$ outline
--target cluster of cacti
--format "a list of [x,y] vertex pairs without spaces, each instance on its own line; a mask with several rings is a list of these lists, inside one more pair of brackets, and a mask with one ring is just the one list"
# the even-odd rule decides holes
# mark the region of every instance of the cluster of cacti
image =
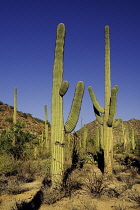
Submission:
[[131,149],[134,150],[135,150],[136,146],[135,137],[134,129],[132,128],[133,129],[128,129],[127,126],[126,128],[122,122],[122,132],[121,143],[122,143],[124,147],[124,151],[128,151],[127,152],[131,150]]
[[118,86],[115,86],[115,87],[111,89],[110,69],[110,41],[109,26],[105,26],[105,78],[104,93],[105,91],[104,100],[104,108],[100,106],[97,100],[91,87],[88,88],[91,99],[93,104],[94,110],[96,117],[97,121],[103,126],[103,131],[104,157],[104,161],[105,167],[104,172],[106,172],[108,174],[112,174],[112,170],[113,150],[113,139],[112,128],[118,126],[122,119],[116,120],[115,121],[116,107],[116,99],[118,90]]
[[63,97],[66,93],[69,85],[67,81],[63,81],[63,61],[64,49],[65,29],[65,25],[61,23],[60,23],[57,28],[56,42],[55,51],[55,56],[53,74],[52,100],[51,111],[51,151],[52,157],[51,168],[52,182],[54,187],[57,183],[62,183],[63,176],[64,170],[64,163],[65,145],[65,141],[64,136],[65,132],[72,132],[74,129],[77,123],[81,106],[82,99],[84,91],[84,84],[83,82],[79,82],[77,83],[73,101],[69,116],[68,117],[66,124],[64,126],[63,111]]
[[134,129],[132,129],[131,134],[131,138],[132,150],[135,150],[136,146],[135,137]]
[[[72,165],[71,155],[72,157],[72,149],[76,140],[72,141],[72,137],[70,134],[74,129],[76,125],[78,120],[81,107],[84,90],[84,83],[80,81],[76,86],[73,100],[68,118],[64,125],[63,108],[63,98],[66,93],[68,89],[69,85],[68,81],[63,81],[63,63],[64,53],[65,31],[65,24],[60,23],[57,28],[55,51],[53,74],[52,94],[51,115],[51,146],[50,143],[49,134],[47,106],[44,104],[45,120],[45,139],[43,131],[39,144],[41,148],[45,148],[47,153],[49,153],[51,147],[51,167],[52,187],[62,184],[64,172],[65,172],[65,162]],[[122,121],[122,119],[115,120],[116,110],[116,105],[118,89],[118,86],[114,86],[111,90],[110,63],[110,41],[109,26],[105,26],[105,71],[104,94],[104,108],[99,104],[93,91],[91,85],[88,89],[92,101],[95,114],[96,118],[100,125],[100,127],[96,129],[96,132],[94,142],[96,153],[99,153],[102,149],[104,152],[104,172],[108,174],[112,174],[113,168],[112,162],[113,160],[113,128],[117,127]],[[122,142],[124,145],[124,149],[128,149],[128,143],[131,143],[132,150],[135,150],[136,145],[135,140],[134,133],[134,129],[132,129],[131,138],[127,130],[122,123]],[[84,152],[86,151],[87,143],[87,127],[88,126],[84,125],[84,130],[83,135],[81,139],[81,146]],[[13,121],[15,125],[17,121],[17,87],[14,90],[14,110]],[[37,157],[37,148],[35,145],[34,152],[34,156],[36,160]]]

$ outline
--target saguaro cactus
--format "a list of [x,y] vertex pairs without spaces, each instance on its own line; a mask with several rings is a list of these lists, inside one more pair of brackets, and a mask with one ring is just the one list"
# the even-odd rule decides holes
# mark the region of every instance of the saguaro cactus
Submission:
[[13,123],[16,124],[17,120],[17,88],[14,88],[14,110],[13,119]]
[[132,129],[131,133],[132,131],[131,136],[131,138],[132,150],[135,150],[136,146],[135,140],[135,136],[134,129]]
[[112,170],[113,150],[113,143],[112,128],[118,126],[122,119],[116,120],[114,122],[116,111],[116,99],[118,90],[118,86],[116,86],[111,90],[110,68],[110,41],[109,26],[105,26],[105,76],[104,93],[105,91],[104,100],[104,108],[100,106],[91,87],[88,88],[91,99],[93,104],[94,110],[97,120],[103,127],[103,134],[104,154],[104,163],[105,167],[104,172],[106,172],[108,174],[112,174]]
[[57,183],[62,183],[62,181],[64,170],[64,152],[65,146],[64,133],[67,132],[72,132],[74,129],[77,123],[81,107],[82,99],[84,91],[84,83],[82,82],[78,82],[76,86],[74,97],[69,115],[66,123],[64,126],[63,111],[63,97],[67,91],[69,86],[68,82],[67,81],[63,81],[63,61],[64,49],[65,29],[65,25],[62,23],[60,23],[57,28],[56,42],[55,51],[55,56],[53,74],[52,100],[51,113],[51,144],[52,160],[51,167],[52,181],[53,187],[55,187]]

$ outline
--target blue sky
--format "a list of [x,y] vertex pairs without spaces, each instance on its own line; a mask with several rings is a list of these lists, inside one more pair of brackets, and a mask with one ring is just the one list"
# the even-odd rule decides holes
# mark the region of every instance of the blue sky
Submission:
[[18,90],[18,110],[23,112],[30,113],[36,118],[44,119],[44,104],[48,106],[49,121],[51,117],[50,109],[51,103],[52,81],[52,74],[54,58],[54,53],[56,33],[56,28],[59,23],[64,23],[66,27],[65,52],[64,57],[64,80],[68,80],[70,85],[68,92],[64,97],[64,114],[65,122],[68,115],[73,97],[76,84],[79,81],[84,81],[85,85],[85,92],[80,116],[76,130],[80,128],[82,124],[87,124],[95,119],[91,101],[88,92],[88,86],[92,86],[99,102],[103,107],[104,103],[104,25],[110,25],[111,49],[111,75],[112,87],[117,84],[119,87],[117,106],[117,111],[116,118],[123,118],[124,121],[133,118],[140,119],[140,25],[140,0],[134,0],[79,0],[1,0],[0,3],[0,93],[0,101],[13,106],[13,94],[15,86]]

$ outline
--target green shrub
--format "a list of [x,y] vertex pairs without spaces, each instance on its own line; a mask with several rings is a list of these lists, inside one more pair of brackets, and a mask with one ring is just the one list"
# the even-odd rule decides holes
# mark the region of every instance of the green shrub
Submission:
[[16,123],[8,129],[3,130],[1,135],[0,138],[0,150],[5,152],[11,155],[16,159],[20,159],[22,160],[27,158],[26,150],[28,147],[33,148],[34,146],[34,142],[36,145],[36,136],[28,131],[23,131],[24,125],[23,123]]
[[46,123],[44,121],[38,118],[34,117],[34,120],[37,122],[42,123]]
[[27,114],[25,113],[20,113],[20,116],[26,119],[27,119]]
[[8,117],[4,120],[7,122],[13,123],[13,118],[12,117]]
[[27,117],[32,117],[32,114],[28,113],[26,113]]
[[12,156],[4,152],[0,155],[0,174],[9,174],[7,173],[11,174],[15,171],[18,170],[18,169],[21,164],[21,163],[14,160],[12,159],[14,158],[10,157]]

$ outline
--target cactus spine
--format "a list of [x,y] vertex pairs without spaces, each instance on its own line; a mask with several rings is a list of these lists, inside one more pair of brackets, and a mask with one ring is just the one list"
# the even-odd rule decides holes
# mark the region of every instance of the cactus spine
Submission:
[[14,110],[13,119],[13,123],[16,124],[17,120],[17,88],[14,88]]
[[110,41],[109,26],[105,26],[105,74],[104,93],[105,93],[104,98],[104,108],[100,106],[97,100],[91,87],[88,88],[91,99],[93,104],[95,115],[97,120],[103,127],[103,135],[104,155],[104,163],[105,165],[104,172],[108,174],[112,174],[112,170],[113,152],[113,141],[112,128],[118,126],[122,119],[120,119],[116,121],[114,121],[116,112],[116,100],[118,89],[118,85],[111,89],[110,67]]
[[67,81],[63,81],[63,61],[64,49],[65,29],[65,25],[62,23],[60,23],[57,28],[56,42],[55,51],[55,56],[53,74],[52,98],[51,113],[51,146],[52,160],[51,165],[52,183],[52,187],[56,187],[57,183],[61,184],[62,182],[64,170],[64,155],[65,143],[64,136],[65,132],[72,132],[74,129],[76,125],[78,120],[81,107],[82,99],[84,91],[84,84],[83,82],[79,82],[77,83],[73,101],[69,116],[67,121],[65,125],[64,126],[63,113],[63,97],[67,91],[68,87],[69,86]]

